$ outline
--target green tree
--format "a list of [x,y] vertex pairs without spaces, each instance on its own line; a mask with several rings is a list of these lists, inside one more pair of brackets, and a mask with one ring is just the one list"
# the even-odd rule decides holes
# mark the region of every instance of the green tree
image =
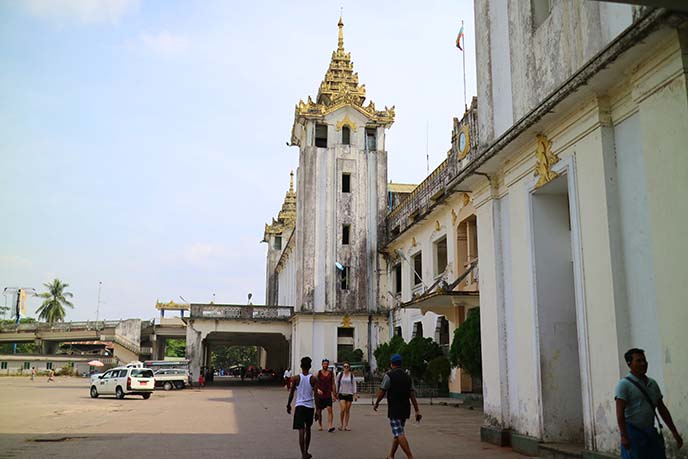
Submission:
[[166,342],[165,356],[167,357],[184,358],[186,350],[186,339],[167,339]]
[[223,346],[213,349],[211,356],[211,365],[217,368],[226,368],[238,364],[246,366],[250,364],[258,365],[258,348],[255,346]]
[[337,362],[349,361],[351,363],[355,363],[364,362],[364,357],[363,359],[364,354],[361,349],[349,350],[339,350],[338,355]]
[[481,377],[482,373],[481,352],[480,319],[479,308],[475,308],[471,310],[463,324],[455,330],[453,339],[449,354],[449,358],[452,365],[463,369],[473,376]]
[[389,342],[383,343],[376,348],[373,353],[377,362],[378,369],[384,372],[389,367],[391,356],[397,353],[403,355],[403,351],[406,345],[406,343],[401,336],[395,335]]
[[441,385],[447,385],[451,369],[450,361],[444,355],[433,358],[428,364],[424,377],[424,381],[434,386]]
[[403,359],[404,366],[409,369],[412,377],[416,380],[420,380],[424,378],[429,362],[436,358],[443,355],[441,348],[432,338],[415,337],[403,349],[400,353]]
[[73,294],[64,290],[70,285],[63,283],[58,279],[54,279],[52,284],[44,283],[44,286],[49,290],[36,296],[46,299],[37,311],[39,318],[44,320],[49,323],[63,322],[66,314],[65,310],[65,306],[72,308],[75,306],[67,299],[73,297]]

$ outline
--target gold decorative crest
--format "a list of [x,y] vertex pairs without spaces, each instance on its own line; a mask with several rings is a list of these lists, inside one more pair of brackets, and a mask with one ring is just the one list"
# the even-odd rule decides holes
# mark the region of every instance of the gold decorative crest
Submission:
[[548,183],[559,175],[559,174],[551,170],[552,166],[561,160],[551,150],[551,141],[544,135],[539,134],[537,137],[537,146],[536,153],[537,161],[535,166],[534,177],[539,177],[538,181],[535,186],[536,189]]
[[453,208],[451,211],[452,223],[453,225],[456,224],[456,223],[458,216],[455,210]]
[[353,325],[352,324],[351,317],[350,319],[349,315],[344,315],[343,319],[342,317],[341,327],[346,328],[352,328]]
[[353,71],[353,64],[350,53],[345,52],[343,41],[343,22],[341,16],[338,25],[339,29],[338,44],[337,50],[332,52],[331,62],[319,89],[316,102],[309,96],[306,102],[302,100],[296,105],[295,114],[295,119],[302,117],[307,119],[320,118],[339,109],[344,106],[351,106],[375,123],[389,127],[394,121],[395,113],[395,106],[379,111],[375,108],[375,104],[370,100],[366,106],[363,105],[366,97],[365,85],[359,85],[358,74]]
[[347,126],[352,130],[350,131],[356,131],[357,129],[357,125],[349,118],[347,113],[345,117],[336,124],[336,129],[337,131],[341,131],[342,127]]

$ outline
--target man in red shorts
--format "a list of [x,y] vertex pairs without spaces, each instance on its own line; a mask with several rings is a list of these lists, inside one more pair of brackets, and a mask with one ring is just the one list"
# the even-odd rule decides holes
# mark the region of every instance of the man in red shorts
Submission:
[[326,358],[322,360],[322,369],[318,371],[316,378],[317,382],[316,413],[316,419],[319,424],[319,431],[323,431],[322,420],[322,410],[327,408],[328,414],[328,432],[335,432],[332,403],[335,398],[336,386],[334,374],[329,368],[329,360]]

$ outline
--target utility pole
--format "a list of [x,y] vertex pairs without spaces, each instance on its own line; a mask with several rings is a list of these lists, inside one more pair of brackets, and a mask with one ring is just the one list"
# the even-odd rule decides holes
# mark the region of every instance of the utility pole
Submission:
[[98,326],[99,314],[99,310],[101,302],[101,295],[102,281],[99,281],[98,290],[97,306],[96,315],[96,329]]

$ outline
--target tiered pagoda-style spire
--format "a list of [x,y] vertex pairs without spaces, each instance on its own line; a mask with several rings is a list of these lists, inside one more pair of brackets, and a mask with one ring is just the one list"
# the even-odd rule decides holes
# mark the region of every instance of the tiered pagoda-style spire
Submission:
[[282,234],[285,230],[294,228],[296,220],[296,193],[294,190],[294,174],[292,170],[290,174],[290,185],[285,197],[281,210],[279,211],[277,219],[273,218],[271,224],[266,224],[265,229],[263,242],[267,242],[269,234]]
[[353,64],[350,53],[345,52],[343,34],[343,21],[341,16],[338,23],[339,30],[337,50],[332,52],[331,62],[319,89],[315,103],[309,95],[307,102],[301,101],[297,104],[295,116],[297,120],[301,117],[308,118],[319,118],[340,108],[345,105],[351,105],[373,121],[381,125],[389,126],[394,122],[395,110],[394,106],[381,111],[376,110],[374,102],[370,101],[367,106],[363,106],[366,96],[365,85],[358,85],[358,74],[353,71]]

